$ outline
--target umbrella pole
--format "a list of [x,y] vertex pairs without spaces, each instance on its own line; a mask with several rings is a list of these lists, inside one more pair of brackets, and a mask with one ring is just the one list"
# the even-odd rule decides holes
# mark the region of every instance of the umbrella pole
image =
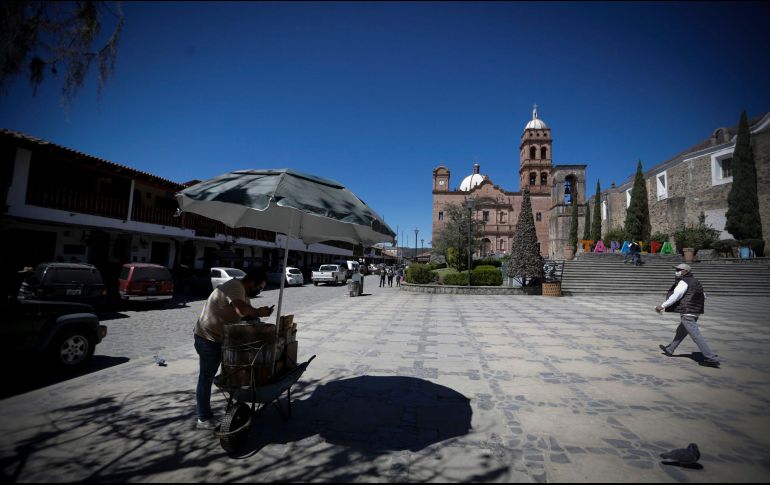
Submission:
[[275,374],[276,359],[280,328],[280,322],[282,307],[282,302],[286,276],[286,270],[288,261],[289,241],[291,232],[293,228],[294,214],[292,214],[290,220],[289,230],[287,231],[284,252],[283,270],[281,276],[279,296],[278,306],[276,318],[276,330],[273,353],[273,368],[271,374]]

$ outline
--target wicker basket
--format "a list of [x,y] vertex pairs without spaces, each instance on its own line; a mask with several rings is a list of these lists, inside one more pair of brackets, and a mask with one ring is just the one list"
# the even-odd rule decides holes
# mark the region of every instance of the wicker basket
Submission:
[[561,282],[544,282],[542,285],[542,296],[553,296],[557,297],[561,296]]

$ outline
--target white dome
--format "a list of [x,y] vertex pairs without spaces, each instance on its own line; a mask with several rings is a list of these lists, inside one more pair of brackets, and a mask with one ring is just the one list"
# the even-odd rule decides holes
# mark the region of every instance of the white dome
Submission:
[[460,191],[470,191],[474,187],[478,186],[484,180],[483,176],[475,172],[474,174],[467,176],[462,182],[460,186]]
[[532,120],[525,126],[525,130],[528,129],[548,129],[547,125],[542,120],[538,118],[537,109],[537,105],[534,105],[532,115]]
[[547,129],[547,125],[540,119],[534,119],[530,121],[529,121],[525,128],[526,129]]

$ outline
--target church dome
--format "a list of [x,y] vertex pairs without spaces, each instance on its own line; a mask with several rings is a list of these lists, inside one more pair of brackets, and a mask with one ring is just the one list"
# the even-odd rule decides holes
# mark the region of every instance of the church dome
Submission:
[[548,128],[545,122],[538,118],[537,109],[537,104],[533,108],[532,120],[525,126],[525,130],[528,129],[546,129]]
[[477,162],[474,166],[474,173],[464,178],[460,186],[460,191],[469,191],[473,188],[479,185],[486,178],[479,173],[480,169],[480,166]]

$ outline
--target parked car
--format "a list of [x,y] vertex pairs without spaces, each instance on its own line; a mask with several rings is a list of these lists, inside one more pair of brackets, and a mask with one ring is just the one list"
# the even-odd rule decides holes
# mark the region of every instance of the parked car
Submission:
[[283,273],[279,270],[275,270],[267,273],[266,275],[268,283],[280,285],[282,274],[285,278],[285,286],[298,285],[300,286],[304,284],[304,276],[299,268],[289,266]]
[[336,264],[326,264],[320,266],[318,271],[312,271],[312,280],[314,285],[316,286],[320,283],[329,283],[336,284],[340,283],[344,284],[347,280],[346,276],[347,272],[346,267]]
[[0,310],[3,316],[3,323],[0,327],[0,358],[21,366],[26,369],[26,362],[43,357],[46,362],[61,370],[79,370],[89,363],[94,353],[95,347],[107,335],[107,326],[101,325],[93,307],[86,304],[67,302],[9,298],[0,303]]
[[76,302],[94,305],[102,305],[106,303],[107,297],[107,291],[100,272],[95,266],[89,264],[49,262],[38,265],[34,272],[29,274],[22,283],[18,295],[18,300],[35,300]]
[[174,287],[173,278],[168,268],[160,265],[145,263],[128,263],[123,265],[119,281],[119,294],[123,301],[166,301],[173,299]]
[[240,269],[228,267],[214,267],[210,269],[210,274],[212,290],[222,284],[233,278],[242,278],[246,273]]

